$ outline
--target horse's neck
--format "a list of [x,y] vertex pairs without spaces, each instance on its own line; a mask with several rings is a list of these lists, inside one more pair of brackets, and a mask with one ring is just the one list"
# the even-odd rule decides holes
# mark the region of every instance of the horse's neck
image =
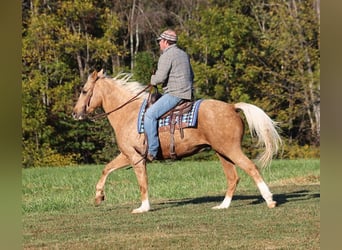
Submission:
[[133,94],[129,92],[122,87],[121,87],[117,84],[113,83],[110,79],[104,79],[103,82],[101,90],[102,94],[102,98],[103,100],[102,105],[105,112],[109,112],[123,104],[129,100],[133,97]]
[[110,79],[107,79],[105,84],[103,84],[102,93],[103,96],[102,107],[106,113],[111,112],[109,119],[115,130],[117,127],[126,126],[127,121],[129,121],[131,116],[138,116],[139,107],[140,107],[144,99],[140,98],[132,102],[129,101],[137,95],[127,90],[123,87],[117,84],[110,82]]

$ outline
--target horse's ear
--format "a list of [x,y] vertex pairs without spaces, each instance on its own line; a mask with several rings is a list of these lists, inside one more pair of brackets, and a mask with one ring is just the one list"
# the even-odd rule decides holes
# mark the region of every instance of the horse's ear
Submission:
[[104,78],[105,76],[105,75],[103,71],[105,70],[101,69],[97,74],[98,77],[100,78]]
[[98,72],[97,72],[95,69],[91,75],[92,80],[96,81]]

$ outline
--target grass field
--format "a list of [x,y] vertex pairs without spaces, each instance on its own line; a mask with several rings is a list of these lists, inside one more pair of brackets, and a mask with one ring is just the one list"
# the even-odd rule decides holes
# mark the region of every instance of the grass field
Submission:
[[140,205],[139,189],[132,169],[125,169],[112,173],[107,180],[106,189],[106,200],[98,208],[93,205],[95,186],[104,166],[92,166],[22,169],[22,203],[23,249],[320,249],[320,160],[275,160],[271,167],[261,172],[279,204],[275,209],[268,209],[251,178],[239,170],[241,180],[229,209],[223,210],[214,210],[210,209],[222,201],[226,187],[225,177],[218,161],[200,162],[182,161],[150,164],[148,168],[151,206],[153,211],[143,214],[130,214],[131,210]]

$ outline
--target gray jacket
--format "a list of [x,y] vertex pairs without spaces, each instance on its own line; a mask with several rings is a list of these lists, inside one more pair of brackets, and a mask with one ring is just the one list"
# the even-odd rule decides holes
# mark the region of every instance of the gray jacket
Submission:
[[164,50],[159,59],[158,63],[158,67],[156,73],[151,78],[151,85],[163,84],[164,93],[167,93],[174,96],[184,99],[191,100],[192,96],[193,82],[194,76],[189,57],[186,52],[178,48],[175,43]]

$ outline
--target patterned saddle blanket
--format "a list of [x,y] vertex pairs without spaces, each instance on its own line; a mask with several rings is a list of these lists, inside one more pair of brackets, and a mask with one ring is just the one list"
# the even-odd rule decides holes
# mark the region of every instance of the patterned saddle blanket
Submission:
[[[183,128],[194,127],[198,126],[197,125],[197,122],[198,112],[200,104],[203,100],[201,99],[196,101],[195,101],[191,109],[188,113],[182,114],[180,122],[178,115],[176,118],[176,124],[180,124],[181,121],[181,127]],[[139,134],[140,133],[144,133],[144,119],[143,119],[147,102],[146,98],[141,106],[138,116],[137,129]],[[158,124],[159,130],[165,131],[169,131],[169,127],[171,122],[171,116],[167,116],[167,117],[159,119]],[[165,130],[162,129],[166,127],[167,129]]]

